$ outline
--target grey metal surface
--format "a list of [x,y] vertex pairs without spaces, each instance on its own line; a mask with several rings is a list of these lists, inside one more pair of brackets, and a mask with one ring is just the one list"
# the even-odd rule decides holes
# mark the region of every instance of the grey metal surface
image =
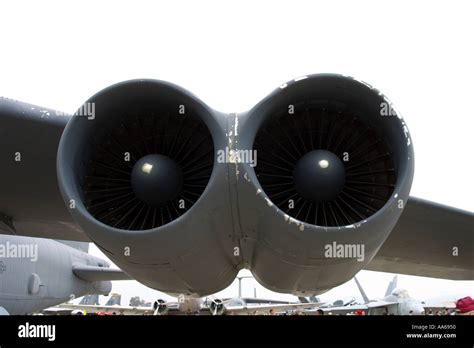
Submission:
[[1,141],[0,152],[0,229],[2,233],[26,235],[56,239],[68,239],[84,241],[89,241],[72,219],[65,206],[58,187],[56,171],[56,158],[59,141],[64,127],[70,119],[69,115],[54,110],[0,97],[0,137]]
[[[1,149],[2,159],[8,160],[19,144],[26,144],[23,167],[7,162],[6,170],[0,173],[0,211],[6,215],[1,229],[9,233],[42,235],[49,238],[83,240],[92,240],[109,257],[126,272],[145,285],[173,294],[206,295],[222,290],[232,282],[241,268],[249,268],[260,283],[271,290],[302,295],[319,294],[347,281],[363,268],[458,279],[472,279],[472,250],[463,246],[461,257],[453,259],[439,254],[452,241],[458,244],[468,243],[472,214],[455,214],[448,208],[408,200],[414,169],[413,145],[407,126],[399,114],[381,118],[380,109],[382,103],[392,104],[380,92],[364,82],[340,75],[323,74],[303,77],[282,85],[248,112],[236,114],[225,114],[212,109],[186,90],[166,82],[154,80],[137,80],[120,83],[97,93],[86,102],[95,104],[95,116],[93,120],[77,115],[70,118],[42,118],[43,112],[24,115],[37,107],[20,106],[4,99],[0,105],[0,124],[5,131]],[[383,135],[391,151],[397,175],[393,194],[382,208],[368,218],[347,226],[319,226],[297,220],[285,214],[267,196],[250,164],[233,161],[222,163],[217,160],[219,150],[252,150],[258,130],[278,108],[307,99],[357,113],[362,121]],[[133,115],[120,115],[122,103],[149,104],[159,108],[161,104],[183,105],[203,121],[211,133],[215,154],[214,166],[207,187],[192,207],[177,219],[160,227],[144,230],[130,230],[111,227],[93,217],[84,203],[83,191],[85,167],[92,150],[90,144],[96,133]],[[325,257],[325,246],[335,242],[341,244],[356,244],[365,246],[364,260]],[[64,201],[61,206],[53,165],[58,149],[57,174]],[[30,140],[37,132],[44,138],[40,146]],[[455,233],[443,234],[448,228],[458,229]],[[432,221],[424,226],[421,221]],[[75,207],[68,206],[72,199]]]
[[[232,177],[237,177],[235,173],[240,173],[235,185],[238,196],[242,248],[246,264],[260,283],[273,291],[286,292],[303,295],[322,293],[349,280],[370,261],[389,234],[403,210],[398,208],[398,200],[407,201],[414,171],[413,145],[407,145],[408,130],[400,117],[380,117],[380,103],[385,102],[385,97],[378,91],[367,85],[352,79],[336,75],[314,75],[298,81],[291,81],[278,88],[247,113],[239,115],[235,120],[240,125],[237,142],[241,148],[251,148],[257,130],[274,110],[299,101],[310,98],[340,102],[343,108],[359,110],[359,114],[367,117],[367,121],[380,129],[392,146],[397,164],[398,177],[393,194],[383,208],[369,218],[349,226],[332,227],[318,226],[302,222],[288,216],[271,202],[261,186],[253,168],[248,164],[243,163],[232,169],[233,173]],[[325,246],[334,242],[341,244],[356,244],[365,246],[365,259],[361,262],[353,258],[328,258],[324,256]]]
[[474,213],[414,197],[410,197],[407,205],[399,221],[375,257],[365,268],[369,270],[407,274],[457,280],[474,280]]
[[75,275],[79,278],[85,281],[90,282],[100,281],[104,279],[113,280],[130,280],[134,279],[119,269],[113,269],[95,266],[85,265],[73,265],[72,270]]
[[[5,256],[0,258],[0,305],[10,314],[27,314],[89,294],[108,294],[111,290],[111,279],[127,279],[122,271],[108,270],[103,273],[97,272],[97,266],[108,267],[108,262],[53,240],[38,238],[4,235],[0,234],[0,244],[3,250],[9,250]],[[73,273],[73,266],[83,271],[85,280],[81,279]],[[87,272],[87,268],[92,268],[93,272]],[[17,250],[15,255],[12,250]]]
[[198,295],[207,295],[217,292],[231,284],[241,267],[239,260],[232,256],[233,222],[229,205],[227,164],[214,161],[214,167],[209,183],[200,198],[186,213],[170,223],[155,229],[130,231],[112,227],[96,220],[88,211],[83,201],[81,181],[84,169],[83,158],[88,156],[90,149],[89,141],[98,129],[106,128],[116,117],[119,121],[121,114],[110,110],[120,109],[120,103],[126,103],[135,98],[145,105],[159,101],[166,103],[173,102],[176,108],[182,103],[188,111],[199,115],[211,132],[215,150],[224,148],[227,142],[226,133],[227,115],[215,112],[186,90],[167,82],[151,80],[135,80],[114,85],[98,93],[84,103],[94,103],[96,113],[94,121],[83,117],[73,117],[66,127],[58,150],[58,174],[59,182],[65,201],[73,199],[76,203],[75,208],[70,211],[77,223],[87,232],[89,236],[108,257],[123,270],[145,285],[171,294]]

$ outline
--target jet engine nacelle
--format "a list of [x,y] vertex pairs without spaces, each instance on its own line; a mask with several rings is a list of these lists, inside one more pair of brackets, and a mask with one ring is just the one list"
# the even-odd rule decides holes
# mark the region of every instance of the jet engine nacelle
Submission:
[[257,165],[241,162],[236,168],[242,179],[238,181],[239,205],[242,238],[241,242],[246,265],[260,283],[271,290],[304,295],[321,293],[350,279],[370,261],[388,236],[400,216],[408,198],[414,171],[413,145],[405,123],[392,104],[383,94],[366,83],[341,75],[324,74],[301,77],[282,85],[248,112],[238,117],[239,129],[236,141],[241,149],[250,149],[256,151]]
[[407,201],[414,170],[413,146],[405,123],[388,99],[370,85],[348,77],[327,74],[306,76],[284,84],[246,113],[226,114],[215,111],[184,89],[165,82],[153,80],[134,80],[111,86],[93,96],[79,109],[66,126],[60,142],[57,165],[59,182],[63,197],[75,220],[104,253],[126,272],[148,286],[172,294],[205,296],[228,287],[242,267],[249,268],[261,284],[274,291],[304,295],[321,293],[350,279],[372,259],[396,223]]
[[162,300],[163,299],[159,299],[155,301],[153,305],[154,315],[167,315],[169,311],[169,307],[167,306],[166,301]]
[[226,308],[224,302],[220,299],[212,299],[210,302],[209,307],[211,314],[215,316],[224,315],[226,312]]
[[60,142],[58,156],[58,180],[65,202],[74,218],[95,244],[122,269],[144,284],[169,293],[189,295],[214,293],[231,284],[238,271],[238,261],[231,256],[231,239],[227,230],[231,228],[226,167],[218,164],[215,158],[217,149],[225,147],[226,117],[210,108],[184,89],[166,82],[151,80],[135,80],[114,85],[99,92],[83,104],[67,124]]

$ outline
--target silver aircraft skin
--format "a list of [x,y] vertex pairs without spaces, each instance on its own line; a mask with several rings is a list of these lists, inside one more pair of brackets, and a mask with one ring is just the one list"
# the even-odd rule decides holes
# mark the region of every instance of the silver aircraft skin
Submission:
[[356,277],[354,279],[360,291],[365,303],[364,304],[370,314],[382,314],[386,311],[386,314],[403,315],[421,315],[425,311],[421,301],[411,298],[406,289],[397,288],[397,275],[395,275],[393,279],[389,284],[384,297],[377,300],[370,300],[357,279]]
[[107,294],[111,291],[112,285],[110,280],[129,279],[128,275],[119,270],[110,269],[108,262],[87,253],[88,243],[79,243],[69,242],[70,246],[58,241],[40,238],[6,235],[0,234],[0,313],[15,315],[29,314],[87,294]]
[[[363,289],[356,277],[354,279],[361,294],[364,301],[364,304],[352,303],[342,306],[330,306],[318,308],[326,313],[337,314],[346,314],[360,310],[369,315],[380,315],[384,314],[391,315],[423,315],[424,309],[422,302],[410,297],[407,291],[408,290],[397,288],[397,275],[395,275],[393,279],[389,284],[383,298],[375,300],[370,300]],[[314,312],[313,310],[308,313]]]
[[127,315],[142,315],[146,314],[161,315],[187,315],[198,314],[219,316],[220,315],[256,315],[287,312],[297,310],[301,311],[314,308],[321,306],[320,302],[293,303],[281,301],[276,301],[254,298],[250,299],[238,297],[227,299],[190,297],[181,295],[174,301],[165,301],[160,299],[154,302],[153,307],[148,307],[140,306],[136,307],[128,306],[123,306],[119,304],[107,305],[62,304],[54,308],[43,311],[48,314],[67,313],[75,313],[79,311],[83,313],[111,313]]

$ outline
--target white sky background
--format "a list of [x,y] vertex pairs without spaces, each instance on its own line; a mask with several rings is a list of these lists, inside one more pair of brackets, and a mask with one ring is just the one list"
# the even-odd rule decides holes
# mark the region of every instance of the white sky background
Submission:
[[[472,1],[309,1],[124,1],[82,1],[0,1],[0,95],[71,113],[94,93],[113,83],[132,78],[154,78],[167,80],[187,88],[212,107],[227,112],[246,111],[282,83],[297,76],[313,73],[332,72],[354,76],[368,82],[385,93],[402,113],[411,131],[416,157],[416,169],[411,195],[474,211],[473,156],[474,6]],[[457,282],[416,277],[399,276],[399,285],[409,290],[413,297],[426,298],[452,293],[473,294],[474,282]],[[391,274],[364,271],[358,274],[370,298],[383,296]],[[114,290],[123,294],[125,305],[133,294],[150,300],[164,296],[135,282],[114,282]],[[323,299],[347,298],[359,293],[352,281],[323,295]],[[244,280],[243,295],[252,296],[255,280]],[[279,298],[293,298],[269,292],[258,286],[256,295]],[[232,286],[219,296],[237,296],[237,287],[235,282]],[[92,253],[102,255],[94,246]]]

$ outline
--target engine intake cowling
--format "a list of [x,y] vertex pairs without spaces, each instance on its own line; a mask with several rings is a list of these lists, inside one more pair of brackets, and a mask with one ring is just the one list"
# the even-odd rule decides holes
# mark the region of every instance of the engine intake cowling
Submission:
[[228,286],[242,267],[250,268],[257,280],[271,290],[305,295],[321,293],[350,279],[372,259],[396,223],[407,201],[414,171],[413,147],[407,127],[388,99],[370,85],[345,76],[325,74],[303,77],[282,85],[248,112],[240,114],[223,114],[211,109],[187,91],[169,83],[153,80],[134,80],[112,86],[91,97],[69,122],[61,138],[58,155],[58,179],[63,196],[74,218],[91,239],[122,269],[146,285],[170,293],[191,296],[212,294]]
[[153,303],[153,307],[154,315],[167,315],[169,311],[169,308],[166,302],[162,299],[158,299]]
[[[255,277],[264,285],[272,290],[300,294],[321,293],[348,280],[371,260],[396,223],[407,200],[413,176],[413,147],[406,125],[391,103],[382,93],[363,82],[342,75],[322,74],[301,77],[282,85],[248,112],[241,115],[238,142],[240,148],[254,150],[257,166],[247,163],[239,163],[239,170],[247,178],[239,183],[239,198],[245,258]],[[328,251],[338,247],[363,250],[361,255],[337,255]]]
[[81,109],[94,110],[95,115],[86,117],[81,123],[82,129],[74,128],[74,132],[80,133],[84,143],[79,145],[82,156],[81,160],[73,163],[78,177],[78,188],[88,212],[98,220],[112,227],[127,230],[145,230],[165,225],[187,212],[200,197],[210,179],[214,160],[214,149],[211,133],[202,119],[204,112],[186,105],[188,101],[177,93],[156,93],[156,82],[145,81],[119,85],[98,94]]
[[224,315],[226,312],[225,302],[220,299],[213,299],[210,301],[209,308],[209,309],[212,315],[217,316]]
[[[152,287],[171,293],[190,295],[205,295],[220,290],[232,281],[238,271],[229,255],[233,248],[224,246],[229,240],[225,230],[231,217],[225,206],[228,199],[225,180],[225,167],[215,165],[216,148],[224,148],[226,120],[224,115],[211,109],[189,92],[170,83],[154,80],[133,80],[111,86],[94,95],[77,111],[66,127],[61,139],[58,155],[58,179],[62,194],[74,218],[91,239],[120,267],[135,278]],[[201,275],[201,269],[208,269],[207,275]]]

